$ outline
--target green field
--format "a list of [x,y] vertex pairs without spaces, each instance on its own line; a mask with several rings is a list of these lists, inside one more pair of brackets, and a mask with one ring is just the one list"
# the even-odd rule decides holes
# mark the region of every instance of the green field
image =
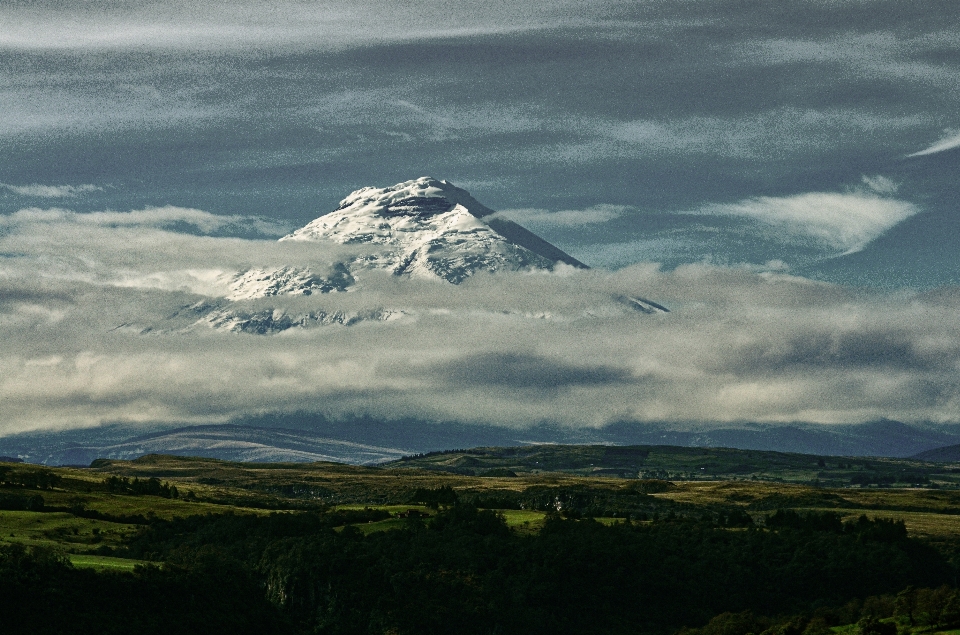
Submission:
[[[958,622],[923,617],[925,626],[905,623],[904,600],[893,595],[915,585],[930,599],[960,571],[960,492],[953,466],[881,459],[852,459],[704,448],[569,446],[538,446],[523,448],[485,448],[412,457],[377,468],[322,463],[259,464],[152,455],[132,461],[97,460],[90,468],[52,468],[22,464],[0,464],[0,566],[46,567],[44,576],[18,578],[39,586],[22,596],[37,616],[65,588],[75,603],[62,605],[63,616],[93,605],[108,621],[131,604],[113,602],[131,590],[151,607],[142,626],[166,612],[170,594],[193,611],[195,623],[262,623],[261,632],[306,633],[363,618],[342,632],[422,633],[455,627],[466,632],[499,632],[502,617],[527,633],[582,632],[608,632],[664,635],[925,635]],[[879,615],[890,634],[865,630],[858,620]],[[458,617],[464,608],[473,612],[465,623]],[[135,610],[122,620],[140,620]]]
[[[47,511],[0,511],[0,541],[58,548],[73,554],[103,553],[119,548],[143,526],[153,520],[226,513],[263,515],[278,511],[383,509],[393,515],[412,508],[429,515],[433,511],[410,499],[415,491],[451,487],[461,499],[500,509],[508,526],[524,533],[537,531],[550,511],[594,517],[608,524],[628,516],[641,521],[664,515],[723,515],[739,508],[758,522],[777,509],[836,512],[846,519],[862,516],[902,519],[912,535],[942,539],[960,536],[960,492],[954,466],[889,459],[853,459],[752,451],[654,446],[534,446],[519,448],[482,448],[412,457],[380,467],[362,467],[331,463],[277,464],[236,463],[198,458],[149,455],[134,461],[97,460],[91,468],[47,468],[22,464],[2,464],[9,473],[51,473],[59,477],[55,486],[39,490],[0,484],[0,496],[41,495]],[[105,482],[112,477],[146,480],[152,478],[177,487],[180,496],[173,498],[110,491]],[[921,487],[853,485],[846,481],[857,475],[908,474],[926,482]],[[403,527],[407,519],[395,517],[357,525],[365,534]]]
[[0,511],[0,542],[16,542],[33,546],[56,547],[77,552],[91,551],[103,545],[114,547],[120,546],[125,538],[138,530],[135,525],[115,523],[76,517],[66,512],[47,513],[20,511]]
[[675,446],[606,446],[538,445],[515,448],[483,448],[437,452],[406,458],[389,463],[387,467],[415,468],[474,476],[510,471],[518,475],[549,472],[617,478],[656,478],[687,481],[738,480],[815,484],[826,487],[960,487],[960,471],[956,465],[932,463],[907,459],[822,456],[726,448],[695,448]]
[[150,565],[147,561],[86,554],[70,554],[69,559],[73,566],[79,568],[91,568],[101,570],[108,570],[131,571],[138,565]]

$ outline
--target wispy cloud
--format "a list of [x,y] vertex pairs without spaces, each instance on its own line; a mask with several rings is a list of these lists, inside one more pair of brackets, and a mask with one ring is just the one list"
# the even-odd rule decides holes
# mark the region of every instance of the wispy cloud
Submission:
[[87,193],[98,191],[102,191],[103,188],[90,184],[85,184],[77,186],[69,185],[43,185],[39,184],[19,185],[0,183],[0,187],[20,196],[42,198],[72,198]]
[[573,227],[577,226],[604,223],[620,217],[632,208],[623,205],[599,204],[579,210],[565,210],[553,211],[538,208],[516,209],[501,210],[498,214],[520,223],[533,226],[553,226]]
[[219,215],[191,208],[165,206],[127,212],[107,211],[80,213],[60,208],[26,208],[0,218],[0,227],[5,226],[11,228],[27,226],[53,225],[59,228],[70,225],[111,228],[154,228],[159,229],[172,228],[181,230],[189,228],[200,234],[227,234],[281,236],[289,232],[291,228],[287,222],[258,216]]
[[951,150],[960,146],[960,132],[954,131],[949,131],[946,136],[931,145],[925,149],[906,155],[912,157],[924,156],[946,151]]
[[[897,224],[919,212],[919,208],[910,202],[880,196],[872,192],[831,193],[825,192],[813,192],[784,197],[758,197],[731,204],[708,205],[696,213],[736,216],[753,219],[785,234],[785,238],[810,240],[843,254],[855,253]],[[874,189],[889,189],[893,184],[875,177],[866,183]]]
[[815,63],[835,68],[837,72],[859,81],[882,78],[945,86],[955,82],[958,77],[956,69],[946,65],[929,61],[938,53],[955,47],[956,37],[940,33],[934,33],[918,37],[903,36],[893,24],[888,29],[859,33],[852,30],[839,35],[770,38],[766,39],[750,39],[734,47],[736,64],[745,63],[777,66]]
[[634,162],[638,157],[655,158],[674,156],[694,157],[723,157],[727,159],[752,161],[759,159],[782,162],[786,156],[797,157],[813,155],[829,156],[842,142],[849,140],[863,146],[889,147],[891,135],[904,135],[930,123],[925,114],[894,115],[862,109],[780,107],[763,111],[724,116],[702,116],[676,117],[665,114],[661,118],[623,121],[607,118],[588,117],[578,118],[541,116],[539,130],[552,133],[536,143],[504,154],[515,162],[539,164],[546,160],[566,165],[586,166],[602,160],[619,159]]
[[833,35],[820,38],[785,38],[752,39],[739,44],[735,48],[741,60],[757,63],[776,65],[804,62],[842,62],[859,66],[875,66],[885,60],[891,60],[915,50],[916,45],[898,38],[892,31],[875,31],[868,33],[847,32],[840,36]]
[[479,5],[465,5],[452,14],[443,0],[419,0],[401,5],[391,2],[307,2],[303,0],[282,0],[265,5],[255,0],[243,0],[216,7],[179,0],[165,0],[161,2],[123,3],[61,3],[46,7],[0,7],[0,18],[10,25],[0,36],[0,47],[34,50],[41,49],[102,49],[147,48],[238,49],[269,46],[330,49],[391,41],[471,36],[481,34],[504,33],[543,26],[558,26],[562,9],[573,3],[560,0],[538,3],[537,7],[498,5],[495,10]]

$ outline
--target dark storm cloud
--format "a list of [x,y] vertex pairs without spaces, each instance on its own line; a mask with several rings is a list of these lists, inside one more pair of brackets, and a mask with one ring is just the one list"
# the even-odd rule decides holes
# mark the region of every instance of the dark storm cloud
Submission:
[[737,357],[744,372],[765,370],[779,372],[808,368],[851,370],[866,369],[906,371],[954,372],[960,362],[960,349],[948,350],[938,347],[923,346],[923,335],[898,328],[887,331],[844,331],[839,329],[832,332],[827,324],[821,331],[793,335],[786,339],[765,345],[754,344],[738,351]]
[[614,385],[631,381],[632,375],[628,370],[607,366],[580,366],[571,364],[561,359],[551,359],[543,356],[513,353],[492,352],[474,355],[452,360],[432,369],[432,373],[437,379],[462,387],[474,387],[493,386],[503,389],[528,389],[547,392],[578,386]]
[[[72,294],[64,292],[53,292],[30,289],[19,288],[6,282],[0,282],[0,310],[9,310],[18,305],[34,305],[47,304],[55,302],[70,302],[73,298]],[[0,254],[1,259],[4,254]]]

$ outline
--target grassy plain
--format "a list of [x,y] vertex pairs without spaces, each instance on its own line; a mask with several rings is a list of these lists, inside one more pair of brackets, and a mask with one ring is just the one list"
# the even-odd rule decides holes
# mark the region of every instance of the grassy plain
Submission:
[[[108,555],[152,520],[222,513],[253,514],[331,509],[351,510],[384,509],[393,517],[356,525],[364,533],[396,529],[409,522],[396,514],[412,509],[431,515],[424,502],[413,500],[418,491],[451,487],[459,497],[501,511],[510,527],[522,532],[537,532],[548,512],[577,513],[612,523],[629,516],[640,522],[664,514],[722,517],[740,509],[757,522],[778,509],[837,512],[846,519],[861,516],[903,519],[910,534],[942,541],[960,537],[960,468],[954,465],[885,459],[846,458],[706,448],[575,446],[532,446],[520,448],[482,448],[412,457],[379,467],[361,467],[333,463],[271,464],[236,463],[200,458],[149,455],[133,461],[98,460],[89,468],[51,468],[22,464],[0,464],[0,478],[5,468],[8,481],[0,485],[0,497],[42,495],[44,511],[0,510],[0,541],[58,548],[71,554],[78,566],[121,567],[129,565]],[[179,498],[112,492],[105,481],[112,476],[143,480],[153,478],[177,487]],[[8,475],[45,472],[58,477],[52,487],[37,489],[14,484]]]
[[100,570],[131,571],[138,565],[145,565],[152,564],[145,561],[123,558],[85,554],[70,554],[68,557],[75,568],[91,568]]
[[137,527],[130,524],[112,523],[99,520],[80,518],[65,512],[48,513],[27,511],[0,511],[0,542],[15,542],[32,546],[58,547],[77,552],[90,551],[101,545],[120,546],[124,538],[136,531]]
[[777,509],[838,513],[845,521],[865,515],[871,518],[902,519],[910,533],[917,536],[960,536],[960,511],[956,508],[960,500],[960,490],[934,490],[918,488],[868,488],[827,488],[796,484],[744,481],[677,482],[675,487],[666,492],[652,495],[657,498],[699,507],[737,504],[754,518],[765,516]]

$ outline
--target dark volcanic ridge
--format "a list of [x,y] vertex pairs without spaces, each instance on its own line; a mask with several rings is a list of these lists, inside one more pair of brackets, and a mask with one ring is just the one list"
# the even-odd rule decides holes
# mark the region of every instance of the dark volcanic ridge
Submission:
[[960,462],[960,444],[952,445],[928,450],[914,455],[910,458],[917,460],[930,462],[949,463]]
[[545,444],[628,446],[649,445],[697,448],[729,448],[824,456],[913,458],[930,461],[949,461],[960,446],[960,426],[914,426],[887,420],[857,425],[835,426],[800,424],[788,426],[755,425],[747,427],[696,431],[671,429],[667,426],[623,422],[597,429],[572,429],[545,425],[524,429],[511,429],[490,425],[440,424],[414,420],[384,421],[366,418],[334,422],[319,415],[299,414],[253,418],[230,424],[155,429],[145,434],[119,425],[64,432],[28,433],[0,438],[0,455],[46,465],[87,465],[96,458],[131,459],[148,454],[167,454],[253,462],[302,462],[325,461],[370,465],[396,460],[405,455],[486,446],[533,446]]

